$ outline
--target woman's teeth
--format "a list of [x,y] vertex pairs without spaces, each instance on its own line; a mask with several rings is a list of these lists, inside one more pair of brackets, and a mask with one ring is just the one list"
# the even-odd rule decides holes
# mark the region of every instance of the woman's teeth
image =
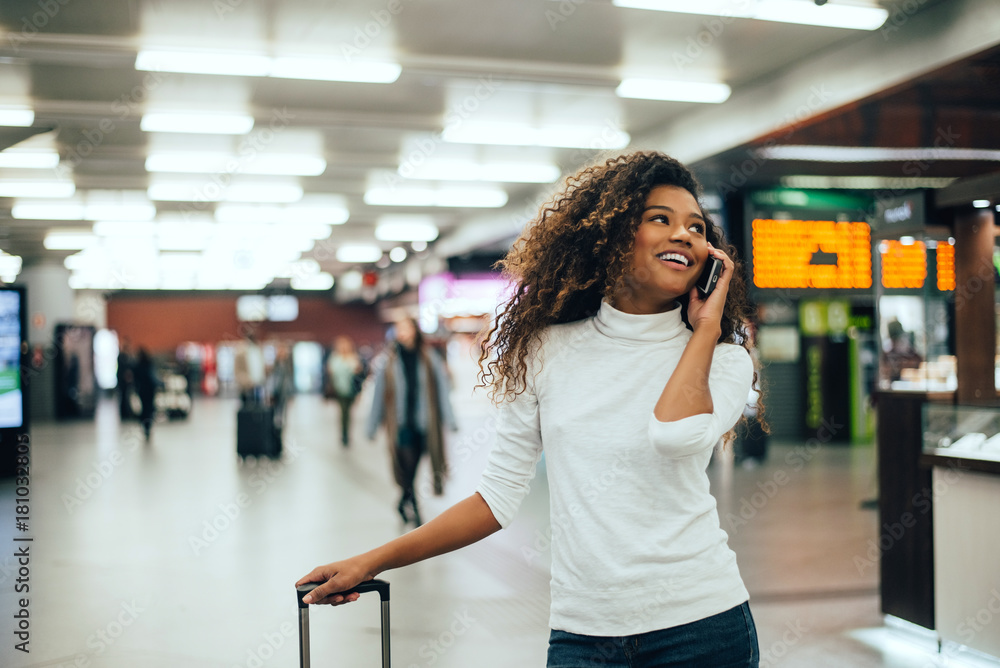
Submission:
[[687,258],[681,254],[675,253],[662,253],[657,256],[659,259],[667,261],[675,261],[680,263],[685,266],[689,266],[689,262]]

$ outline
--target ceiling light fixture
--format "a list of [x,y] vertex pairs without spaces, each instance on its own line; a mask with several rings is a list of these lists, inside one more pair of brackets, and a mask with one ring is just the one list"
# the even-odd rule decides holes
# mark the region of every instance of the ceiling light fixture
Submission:
[[147,132],[187,133],[202,134],[220,134],[243,135],[249,133],[254,124],[254,117],[244,113],[176,112],[158,111],[160,112],[148,112],[143,115],[140,122],[140,129]]
[[493,208],[498,208],[506,205],[508,197],[505,191],[498,189],[479,188],[475,189],[443,189],[395,187],[376,187],[366,190],[364,197],[365,204],[376,206],[446,207]]
[[249,158],[233,154],[217,153],[196,153],[166,152],[149,154],[144,165],[147,172],[180,173],[234,173],[264,175],[319,176],[325,171],[327,164],[323,156],[307,155],[257,153]]
[[179,50],[143,49],[138,52],[135,63],[135,69],[145,71],[241,76],[266,76],[270,69],[272,59],[264,55],[246,52],[191,51]]
[[974,208],[984,209],[989,208],[991,204],[990,200],[986,199],[977,199],[972,202]]
[[814,175],[791,175],[779,178],[780,185],[785,188],[806,189],[855,189],[859,190],[890,189],[906,190],[924,188],[936,189],[946,187],[955,181],[956,177],[894,177],[872,176],[836,176]]
[[34,122],[34,111],[27,107],[0,107],[0,126],[15,127],[30,127]]
[[466,181],[513,183],[552,183],[560,177],[561,171],[557,165],[544,163],[529,163],[499,162],[481,163],[457,160],[428,161],[417,167],[406,164],[400,165],[399,173],[406,178],[421,180]]
[[49,220],[102,220],[145,221],[152,220],[156,214],[156,208],[141,191],[89,191],[68,201],[31,200],[17,199],[12,208],[12,217],[20,219]]
[[75,183],[70,180],[29,180],[5,179],[0,182],[0,197],[25,198],[65,198],[72,197],[75,193]]
[[152,183],[147,190],[148,197],[152,200],[159,201],[214,202],[224,201],[233,202],[287,203],[298,201],[303,195],[303,189],[295,184],[286,184],[269,182],[251,183],[234,183],[224,188],[212,180],[202,181],[181,181],[175,182],[167,181]]
[[96,242],[97,238],[94,234],[87,232],[82,229],[63,229],[55,228],[48,231],[43,241],[44,248],[51,250],[81,250],[90,246]]
[[383,61],[349,61],[344,58],[315,57],[286,55],[273,58],[259,53],[243,52],[196,51],[176,49],[143,49],[138,52],[135,63],[136,70],[198,74],[301,79],[309,80],[388,84],[397,81],[402,69],[398,63]]
[[24,149],[10,148],[0,153],[0,168],[25,169],[46,169],[58,167],[60,158],[59,153],[51,149]]
[[780,145],[757,149],[756,153],[760,158],[772,160],[794,160],[824,162],[884,162],[932,160],[967,160],[1000,161],[1000,150],[959,148],[921,148],[853,147],[847,146],[794,145]]
[[388,84],[395,82],[403,71],[399,64],[390,62],[349,62],[345,59],[329,59],[287,56],[275,58],[272,62],[270,76],[282,78],[329,81]]
[[680,81],[671,81],[642,78],[624,78],[616,89],[616,95],[625,98],[701,103],[723,103],[730,97],[731,91],[730,87],[723,83]]
[[444,127],[441,135],[442,140],[452,143],[523,146],[540,146],[560,148],[585,148],[597,150],[618,149],[627,146],[631,139],[630,134],[609,125],[601,126],[584,126],[564,125],[541,127],[535,127],[509,123],[463,122]]
[[686,0],[613,0],[614,6],[679,13],[728,17],[858,30],[875,30],[882,26],[888,18],[889,12],[881,7],[836,4],[828,2],[816,3],[806,0],[756,0],[749,2],[734,2],[730,0],[701,0],[697,3]]
[[375,232],[375,239],[382,241],[390,241],[405,242],[422,241],[427,242],[435,240],[438,236],[439,231],[432,217],[426,216],[383,216],[378,221]]
[[332,289],[334,282],[334,277],[326,271],[314,274],[306,275],[297,275],[292,277],[290,282],[292,289],[299,290],[315,290],[319,291]]
[[348,263],[369,263],[377,261],[382,256],[383,252],[378,246],[367,244],[348,244],[339,247],[336,252],[336,258],[339,262]]

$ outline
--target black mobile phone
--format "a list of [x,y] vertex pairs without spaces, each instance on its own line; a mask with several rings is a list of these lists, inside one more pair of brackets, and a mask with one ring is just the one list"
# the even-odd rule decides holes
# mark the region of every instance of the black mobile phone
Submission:
[[699,292],[703,298],[707,298],[715,288],[724,266],[723,261],[713,256],[709,258],[703,271],[696,283]]

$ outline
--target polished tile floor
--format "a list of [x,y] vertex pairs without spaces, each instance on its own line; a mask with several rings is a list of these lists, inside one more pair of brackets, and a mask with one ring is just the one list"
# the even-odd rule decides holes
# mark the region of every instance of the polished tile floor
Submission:
[[[384,447],[358,437],[349,449],[341,448],[336,407],[314,396],[300,396],[290,406],[281,461],[240,462],[235,454],[235,400],[198,399],[189,420],[157,423],[151,443],[143,443],[135,424],[119,425],[113,402],[103,402],[94,421],[34,425],[29,531],[15,530],[15,487],[10,481],[0,483],[0,658],[0,666],[256,668],[297,666],[297,633],[293,581],[316,565],[369,548],[403,531],[394,509],[396,496]],[[890,632],[879,614],[877,568],[858,568],[854,556],[865,555],[877,529],[876,513],[859,505],[876,493],[871,447],[805,449],[799,444],[773,444],[768,463],[749,471],[722,454],[709,468],[724,525],[739,558],[759,630],[763,666],[912,668],[963,664],[932,653],[933,644]],[[461,551],[385,575],[392,583],[393,663],[401,667],[480,668],[544,665],[547,640],[547,488],[540,475],[512,528]],[[432,516],[473,490],[492,439],[492,412],[481,392],[470,396],[471,371],[457,363],[455,376],[466,379],[454,393],[462,430],[451,440],[451,476],[444,496],[420,495],[425,515]],[[378,666],[378,598],[371,597],[345,608],[315,610],[312,615],[314,666]],[[17,611],[15,537],[30,537],[30,655],[15,651],[12,616]],[[427,490],[427,471],[421,470],[422,490]]]

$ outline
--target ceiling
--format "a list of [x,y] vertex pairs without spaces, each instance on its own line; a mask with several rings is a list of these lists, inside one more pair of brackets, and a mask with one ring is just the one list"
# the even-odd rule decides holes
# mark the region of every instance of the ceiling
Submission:
[[[54,129],[29,141],[52,143],[62,157],[57,173],[74,181],[78,198],[91,191],[144,191],[158,179],[182,177],[148,172],[146,159],[153,151],[244,150],[233,167],[195,175],[206,188],[246,180],[254,184],[295,182],[310,197],[333,194],[350,214],[302,254],[336,277],[359,264],[336,260],[336,249],[351,243],[375,243],[385,251],[404,244],[373,239],[376,222],[387,213],[431,215],[441,235],[423,255],[460,255],[482,248],[502,248],[531,215],[554,184],[496,182],[477,184],[504,191],[508,202],[500,208],[378,205],[364,197],[373,185],[404,190],[419,183],[444,188],[452,182],[408,179],[418,167],[437,159],[474,159],[485,165],[517,161],[545,162],[567,175],[616,145],[621,132],[629,133],[632,147],[664,149],[693,164],[707,184],[727,177],[748,151],[766,143],[922,147],[944,126],[958,129],[957,146],[1000,149],[1000,54],[969,44],[955,47],[947,31],[989,30],[999,19],[989,0],[871,0],[888,11],[901,30],[873,32],[623,8],[604,0],[524,0],[447,2],[443,0],[51,0],[4,0],[0,5],[0,43],[0,105],[23,102],[34,108],[33,130]],[[402,66],[399,78],[387,84],[145,71],[136,69],[136,53],[152,47],[270,55],[318,55],[350,61],[392,61]],[[463,129],[488,121],[521,122],[539,127],[581,129],[583,147],[557,148],[452,143],[441,133],[447,125]],[[146,132],[139,127],[145,113],[167,110],[245,110],[255,118],[254,129],[244,137]],[[74,251],[46,250],[41,242],[51,227],[90,229],[92,222],[13,217],[14,198],[0,198],[0,248],[31,263],[63,259]],[[784,124],[778,109],[768,109],[811,63],[840,62],[859,85],[833,86],[831,100]],[[729,84],[733,97],[719,105],[617,97],[615,87],[627,76]],[[774,183],[787,174],[900,174],[901,161],[858,164],[765,160],[751,173],[751,183]],[[251,177],[256,151],[306,151],[326,161],[321,174],[295,177]],[[919,57],[851,64],[850,53],[915,49],[939,30],[937,66],[912,75]],[[195,195],[191,201],[155,200],[157,215],[211,216],[217,205]],[[929,176],[958,177],[990,172],[1000,163],[940,161],[925,171]],[[0,146],[17,141],[24,128],[0,128]],[[985,19],[947,14],[956,5],[988,14]],[[704,147],[692,150],[690,127],[705,133]],[[0,170],[0,181],[28,177],[27,170]],[[980,43],[1000,42],[1000,29]]]

